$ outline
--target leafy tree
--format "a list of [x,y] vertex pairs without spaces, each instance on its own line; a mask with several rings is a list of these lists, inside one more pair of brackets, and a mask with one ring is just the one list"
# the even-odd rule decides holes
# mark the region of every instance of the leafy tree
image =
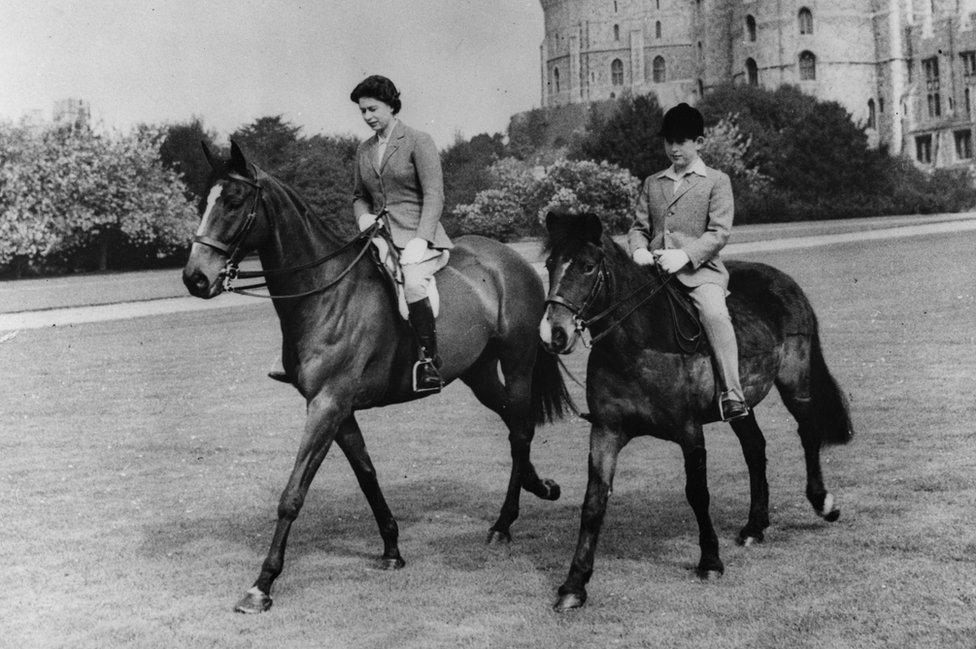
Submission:
[[285,153],[285,161],[277,168],[277,175],[301,194],[308,202],[313,212],[320,215],[349,213],[350,234],[355,233],[352,214],[352,170],[359,141],[353,137],[340,137],[316,135],[311,138],[301,138],[292,143]]
[[171,255],[188,244],[196,222],[195,210],[184,194],[185,187],[174,172],[163,167],[159,157],[159,146],[164,136],[159,130],[140,127],[129,134],[112,136],[98,134],[86,129],[51,129],[24,136],[20,148],[11,150],[4,161],[0,221],[0,263],[13,264],[21,271],[25,261],[38,264],[61,254],[76,266],[85,255],[92,255],[92,264],[105,271],[122,254],[137,251],[152,258]]
[[187,188],[187,197],[197,203],[206,197],[207,183],[211,169],[202,151],[201,142],[205,143],[212,150],[216,149],[213,142],[218,138],[215,132],[205,129],[199,116],[188,121],[172,124],[165,128],[165,136],[160,146],[160,159],[165,167],[178,173],[182,178]]
[[654,94],[644,95],[627,95],[615,101],[607,111],[596,110],[592,111],[584,134],[572,143],[567,157],[574,160],[603,160],[628,170],[640,179],[667,167],[670,163],[663,149],[663,140],[658,136],[664,114]]
[[525,160],[531,157],[545,145],[546,133],[549,123],[549,110],[542,108],[537,108],[518,115],[510,121],[508,129],[508,137],[507,154],[521,160]]
[[292,146],[298,142],[301,128],[283,119],[282,115],[262,117],[238,129],[231,135],[231,139],[241,146],[248,158],[270,173],[275,174],[289,161]]
[[445,199],[445,213],[450,213],[456,205],[471,202],[479,191],[486,189],[490,182],[488,169],[493,162],[505,155],[505,144],[500,133],[492,134],[482,133],[466,141],[459,133],[455,138],[455,142],[442,152],[441,158],[444,177]]

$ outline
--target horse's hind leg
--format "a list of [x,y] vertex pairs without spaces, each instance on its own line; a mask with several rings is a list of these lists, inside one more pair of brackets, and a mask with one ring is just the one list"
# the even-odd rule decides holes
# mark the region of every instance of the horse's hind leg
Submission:
[[768,501],[769,497],[766,469],[767,462],[765,453],[766,443],[764,436],[755,419],[754,414],[751,410],[748,416],[730,421],[731,425],[739,440],[749,472],[751,501],[748,522],[738,535],[737,540],[739,544],[748,546],[755,542],[763,542],[764,531],[769,525]]
[[823,406],[815,403],[811,396],[810,340],[802,338],[793,341],[791,353],[785,355],[782,367],[776,381],[776,385],[785,406],[798,423],[798,432],[804,452],[807,476],[806,496],[818,515],[831,522],[838,520],[841,511],[835,505],[833,496],[826,490],[823,480],[820,457],[824,436],[821,428],[822,414],[816,411]]
[[259,613],[267,610],[273,605],[270,595],[272,584],[283,569],[285,549],[291,525],[298,516],[311,483],[341,426],[349,426],[344,417],[336,410],[334,402],[321,396],[309,402],[305,429],[297,457],[287,484],[281,495],[278,507],[278,519],[272,541],[258,578],[235,607],[235,611],[243,613]]
[[504,385],[498,375],[498,358],[490,353],[485,353],[461,378],[471,389],[480,402],[500,415],[509,430],[509,438],[512,460],[512,467],[505,498],[498,518],[489,530],[488,543],[511,541],[510,525],[517,519],[519,512],[520,489],[524,489],[545,500],[557,500],[560,494],[560,487],[555,481],[539,477],[530,459],[530,451],[535,429],[531,408],[531,364],[526,369],[524,357],[515,368],[502,361],[506,381]]
[[347,424],[342,427],[336,441],[346,456],[354,472],[362,490],[375,516],[384,545],[384,551],[381,561],[381,567],[385,569],[398,569],[405,565],[398,548],[398,526],[385,500],[378,482],[376,471],[372,463],[359,427],[353,415],[349,417]]

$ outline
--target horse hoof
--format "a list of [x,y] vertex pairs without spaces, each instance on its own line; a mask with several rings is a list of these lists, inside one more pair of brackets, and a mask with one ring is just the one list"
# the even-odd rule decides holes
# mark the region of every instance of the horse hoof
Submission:
[[561,489],[558,483],[550,479],[546,479],[542,481],[545,488],[545,493],[539,496],[544,500],[555,501],[561,497]]
[[824,500],[821,510],[816,513],[829,522],[835,522],[839,519],[840,513],[840,509],[835,506],[833,494],[827,493]]
[[736,542],[741,546],[747,547],[764,542],[764,535],[760,533],[751,534],[751,533],[740,532]]
[[697,577],[703,582],[716,581],[722,577],[724,573],[724,568],[708,568],[698,567],[696,570]]
[[383,557],[380,561],[379,567],[383,570],[397,570],[403,568],[405,565],[405,561],[399,556],[394,557]]
[[558,613],[562,613],[581,608],[586,603],[586,592],[581,593],[569,593],[561,594],[554,605],[553,610]]
[[492,529],[489,532],[486,543],[490,546],[506,546],[510,544],[512,540],[510,532]]
[[736,537],[735,542],[745,548],[758,543],[762,543],[765,537],[764,537],[762,532],[751,532],[746,528],[739,532],[739,536]]
[[235,605],[234,611],[239,613],[250,614],[263,613],[270,609],[272,605],[272,599],[266,594],[261,591],[258,587],[254,586],[246,592],[244,597]]

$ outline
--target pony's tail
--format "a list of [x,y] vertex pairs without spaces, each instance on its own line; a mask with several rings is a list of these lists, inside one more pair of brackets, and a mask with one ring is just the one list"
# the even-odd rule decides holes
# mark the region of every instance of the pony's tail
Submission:
[[577,409],[567,389],[555,355],[548,353],[540,343],[537,349],[537,356],[533,371],[531,387],[531,405],[534,420],[536,424],[552,423],[565,417],[567,413],[578,413]]
[[819,337],[819,333],[815,331],[811,341],[810,361],[811,423],[820,433],[822,444],[844,444],[850,442],[854,433],[847,399],[828,369],[822,353]]

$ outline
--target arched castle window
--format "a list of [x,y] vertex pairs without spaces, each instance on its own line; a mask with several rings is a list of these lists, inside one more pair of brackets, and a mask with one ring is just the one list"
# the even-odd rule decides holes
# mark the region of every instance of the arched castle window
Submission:
[[661,83],[666,81],[666,64],[664,58],[660,56],[656,56],[653,61],[652,65],[653,71],[653,81],[656,83]]
[[660,0],[656,0],[656,9],[659,10],[660,10]]
[[614,59],[611,64],[611,81],[613,86],[622,86],[624,83],[623,64],[620,59]]
[[703,80],[699,78],[697,81],[698,96],[700,98],[704,96],[704,85]]
[[868,109],[868,119],[867,128],[876,128],[876,111],[874,99],[870,98],[867,103]]
[[558,68],[554,68],[553,75],[555,90],[556,93],[560,92],[560,73]]
[[799,31],[800,34],[813,34],[813,21],[812,12],[807,8],[805,7],[800,9],[798,13]]
[[799,77],[801,81],[806,80],[816,80],[816,57],[811,51],[803,51],[799,56]]
[[747,15],[746,20],[747,41],[752,42],[756,42],[756,23],[755,18],[751,15]]
[[748,58],[745,63],[748,84],[754,86],[758,85],[758,67],[756,62],[753,58]]
[[620,40],[620,30],[619,25],[614,24],[616,25],[613,25],[613,34],[615,42]]
[[655,24],[655,37],[659,39],[662,37],[662,25],[660,21],[656,21]]

